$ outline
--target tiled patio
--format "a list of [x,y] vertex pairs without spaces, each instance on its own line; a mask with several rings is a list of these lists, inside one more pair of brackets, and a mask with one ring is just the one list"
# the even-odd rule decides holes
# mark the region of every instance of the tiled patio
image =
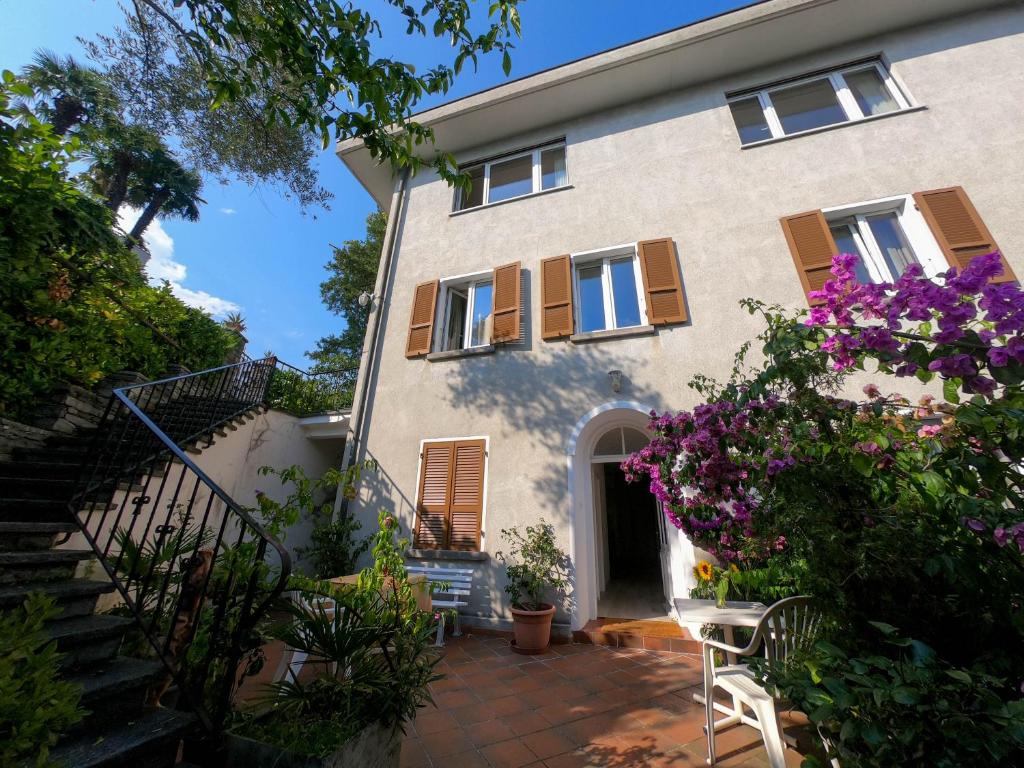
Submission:
[[[525,766],[559,768],[705,765],[706,745],[702,730],[705,710],[691,699],[703,681],[699,656],[580,644],[553,646],[545,655],[529,657],[513,653],[504,637],[470,636],[449,639],[439,669],[446,677],[432,686],[437,708],[425,708],[408,731],[402,750],[402,768],[514,768]],[[719,766],[769,766],[757,730],[741,725],[719,735]],[[799,766],[800,755],[788,750],[788,765]]]

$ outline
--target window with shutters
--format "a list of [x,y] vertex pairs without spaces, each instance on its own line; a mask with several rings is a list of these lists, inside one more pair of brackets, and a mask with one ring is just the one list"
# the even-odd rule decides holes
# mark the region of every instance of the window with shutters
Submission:
[[487,448],[487,438],[422,440],[420,455],[420,472],[416,507],[415,546],[421,548],[475,551],[480,549],[485,491]]
[[439,343],[435,347],[440,351],[449,351],[487,346],[491,343],[491,333],[493,309],[493,284],[491,271],[467,278],[454,278],[441,281],[441,310]]
[[901,276],[908,265],[916,263],[921,266],[926,276],[934,277],[947,270],[949,266],[920,212],[916,208],[912,197],[907,195],[830,208],[822,211],[839,252],[851,253],[861,257],[856,269],[857,279],[863,283],[893,282]]
[[574,302],[576,310],[575,329],[579,333],[635,327],[647,324],[643,282],[636,246],[632,244],[572,255]]
[[470,189],[459,191],[456,195],[455,211],[461,211],[568,186],[566,163],[566,148],[563,140],[549,144],[509,154],[460,168],[470,179]]
[[832,70],[821,72],[727,95],[730,108],[742,144],[746,146],[760,142],[798,134],[829,126],[868,119],[911,108],[910,103],[880,59],[872,59]]

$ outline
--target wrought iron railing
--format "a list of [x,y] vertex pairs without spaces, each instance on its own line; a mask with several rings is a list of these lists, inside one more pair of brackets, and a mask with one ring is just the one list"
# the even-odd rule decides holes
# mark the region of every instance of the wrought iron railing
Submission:
[[247,653],[258,653],[257,623],[284,589],[291,570],[289,554],[262,526],[254,514],[231,499],[186,453],[189,446],[213,439],[214,434],[266,402],[278,362],[270,357],[114,390],[70,506],[80,527],[151,648],[167,669],[167,679],[151,693],[154,703],[174,680],[187,707],[194,710],[207,728],[216,729],[224,720]]
[[268,405],[298,416],[305,416],[348,409],[352,403],[357,367],[350,367],[319,371],[306,371],[278,360],[268,396]]

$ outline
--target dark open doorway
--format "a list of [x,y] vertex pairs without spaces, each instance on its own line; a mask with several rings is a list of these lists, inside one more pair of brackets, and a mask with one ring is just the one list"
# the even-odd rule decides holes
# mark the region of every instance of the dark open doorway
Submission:
[[660,547],[660,533],[657,502],[645,483],[628,483],[623,472],[617,463],[596,464],[595,481],[603,480],[603,509],[597,511],[605,516],[606,554],[604,575],[607,580],[598,602],[599,616],[621,618],[645,618],[660,617],[666,614]]

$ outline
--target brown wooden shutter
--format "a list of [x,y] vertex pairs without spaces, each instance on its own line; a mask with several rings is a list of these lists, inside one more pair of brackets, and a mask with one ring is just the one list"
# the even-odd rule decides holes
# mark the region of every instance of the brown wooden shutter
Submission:
[[414,357],[427,354],[431,351],[431,344],[433,332],[433,325],[439,284],[437,280],[420,284],[415,288],[407,342],[406,357]]
[[491,331],[491,343],[498,343],[516,341],[520,336],[520,297],[521,293],[520,262],[495,268],[493,275],[493,319]]
[[574,317],[571,266],[571,260],[569,255],[544,259],[541,263],[542,325],[542,338],[547,340],[571,336],[574,330]]
[[451,492],[452,460],[454,453],[454,442],[431,442],[424,444],[421,460],[421,469],[415,537],[415,546],[421,548],[442,548],[446,545]]
[[478,550],[480,546],[480,536],[483,501],[485,458],[485,440],[472,440],[470,441],[457,441],[454,446],[454,466],[452,474],[452,489],[449,521],[449,548],[455,550]]
[[[826,281],[831,278],[832,259],[839,251],[824,215],[819,209],[783,218],[780,221],[805,293],[821,289]],[[812,299],[807,295],[808,301],[813,307],[823,302],[819,299]]]
[[674,244],[671,239],[658,239],[639,242],[638,249],[642,276],[646,298],[648,322],[654,325],[685,322],[687,317],[678,262],[676,258]]
[[[956,187],[920,192],[913,195],[918,208],[930,227],[949,264],[961,270],[967,266],[974,257],[999,250],[997,244],[962,187]],[[1003,274],[993,279],[993,283],[1015,281],[1015,276],[1003,256]]]

